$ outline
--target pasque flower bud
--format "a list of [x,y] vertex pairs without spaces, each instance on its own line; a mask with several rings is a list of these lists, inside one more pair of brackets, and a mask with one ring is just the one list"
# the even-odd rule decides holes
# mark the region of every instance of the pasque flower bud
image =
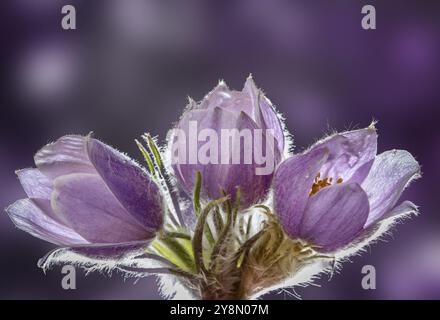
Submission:
[[196,173],[200,172],[203,180],[202,185],[202,199],[207,200],[219,198],[225,194],[234,198],[237,188],[241,189],[241,207],[248,207],[265,198],[272,180],[274,169],[281,160],[284,151],[285,139],[282,124],[278,115],[270,102],[255,85],[253,79],[249,76],[242,91],[236,91],[230,90],[223,81],[198,104],[191,100],[188,108],[181,118],[176,128],[171,131],[170,138],[170,148],[173,169],[179,184],[187,194],[191,194],[195,185]]

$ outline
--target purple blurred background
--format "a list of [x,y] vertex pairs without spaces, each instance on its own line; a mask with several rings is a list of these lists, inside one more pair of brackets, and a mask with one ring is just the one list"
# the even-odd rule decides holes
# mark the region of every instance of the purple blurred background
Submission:
[[[146,130],[164,139],[167,130],[178,118],[187,101],[187,94],[199,101],[222,78],[233,88],[241,89],[247,74],[252,73],[257,83],[287,118],[287,124],[295,139],[296,150],[301,150],[329,131],[368,126],[373,118],[378,120],[379,152],[392,148],[407,149],[420,161],[424,175],[403,196],[420,206],[421,215],[397,227],[393,234],[364,254],[345,264],[341,274],[336,274],[329,283],[327,276],[316,282],[322,287],[299,288],[295,291],[305,299],[355,299],[440,298],[440,203],[438,199],[440,175],[440,89],[440,1],[434,1],[195,1],[108,0],[104,1],[44,0],[11,0],[0,2],[1,69],[0,166],[0,208],[25,196],[14,173],[15,169],[33,166],[32,156],[41,146],[67,133],[87,133],[93,130],[97,137],[141,159],[133,140]],[[154,278],[141,280],[134,284],[116,275],[110,278],[96,274],[86,276],[78,271],[77,290],[65,291],[60,286],[62,275],[58,268],[45,275],[36,265],[37,260],[54,247],[16,229],[4,212],[0,216],[0,298],[36,298],[159,299]],[[61,30],[61,6],[72,3],[77,9],[77,31]],[[361,7],[366,4],[374,4],[377,11],[377,30],[364,31],[361,27]],[[363,265],[375,265],[377,276],[377,289],[365,291],[361,286]],[[265,298],[292,299],[290,295],[282,293]]]

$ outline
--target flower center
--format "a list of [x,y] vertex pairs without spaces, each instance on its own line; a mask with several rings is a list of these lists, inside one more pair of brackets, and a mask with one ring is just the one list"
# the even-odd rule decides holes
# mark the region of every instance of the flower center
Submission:
[[[329,186],[332,184],[333,178],[327,178],[321,179],[320,177],[320,173],[318,173],[311,188],[309,195],[310,197],[314,195],[319,191],[324,188]],[[342,183],[343,181],[343,179],[342,178],[338,178],[336,182],[338,184]]]

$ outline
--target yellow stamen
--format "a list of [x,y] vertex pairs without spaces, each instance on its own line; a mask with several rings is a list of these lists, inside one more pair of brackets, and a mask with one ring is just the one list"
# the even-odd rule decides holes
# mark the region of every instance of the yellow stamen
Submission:
[[[320,177],[320,173],[318,173],[314,180],[314,182],[309,193],[309,196],[313,196],[314,195],[319,191],[324,188],[329,186],[332,184],[333,178],[327,178],[321,179]],[[336,182],[337,184],[341,184],[343,181],[343,179],[342,178],[338,178]]]

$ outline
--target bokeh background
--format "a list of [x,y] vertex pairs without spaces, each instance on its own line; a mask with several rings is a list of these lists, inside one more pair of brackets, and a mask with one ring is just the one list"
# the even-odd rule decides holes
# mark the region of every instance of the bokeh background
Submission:
[[[60,0],[11,0],[0,2],[1,71],[0,156],[0,208],[25,196],[14,173],[15,169],[33,166],[32,156],[41,146],[67,133],[95,132],[96,136],[140,159],[133,140],[146,130],[164,139],[167,130],[178,118],[187,101],[187,94],[198,100],[223,78],[230,86],[240,90],[249,72],[287,118],[287,124],[294,137],[297,150],[301,150],[329,131],[368,126],[373,119],[378,120],[379,152],[392,148],[408,149],[421,162],[424,175],[405,192],[404,197],[420,205],[421,216],[401,225],[387,238],[360,257],[355,257],[329,282],[327,276],[316,282],[320,287],[297,288],[295,292],[305,299],[357,299],[440,298],[440,203],[439,199],[440,163],[440,42],[440,1],[260,1],[242,0],[238,1]],[[4,212],[0,216],[0,298],[83,299],[159,298],[154,279],[143,279],[134,284],[116,275],[111,278],[94,274],[87,276],[78,271],[77,290],[65,291],[60,286],[62,276],[58,268],[45,274],[36,266],[37,260],[54,247],[16,229]],[[72,3],[77,9],[77,31],[61,30],[61,6]],[[366,31],[361,28],[361,7],[366,4],[374,4],[377,11],[377,30]],[[361,267],[368,264],[376,267],[378,289],[366,291],[361,288]],[[289,293],[265,296],[269,299],[294,299]]]

